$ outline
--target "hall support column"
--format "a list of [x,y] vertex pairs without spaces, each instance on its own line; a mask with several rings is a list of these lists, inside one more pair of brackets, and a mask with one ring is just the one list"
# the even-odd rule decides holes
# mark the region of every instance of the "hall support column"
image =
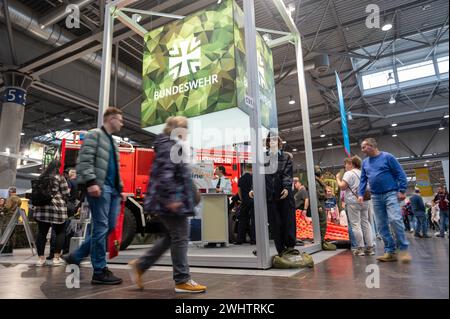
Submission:
[[2,106],[1,106],[0,129],[0,194],[6,195],[8,187],[15,186],[17,166],[17,158],[13,157],[18,155],[20,151],[20,145],[26,100],[27,90],[32,83],[32,79],[26,75],[16,72],[7,71],[3,73],[3,80],[5,84],[5,88],[1,95]]

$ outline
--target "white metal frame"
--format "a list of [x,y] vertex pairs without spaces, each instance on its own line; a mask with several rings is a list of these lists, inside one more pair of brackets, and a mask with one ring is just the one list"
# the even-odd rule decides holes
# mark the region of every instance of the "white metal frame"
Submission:
[[[314,170],[314,164],[310,128],[307,93],[304,73],[303,58],[300,34],[290,14],[282,0],[272,0],[290,31],[290,32],[262,29],[257,29],[255,25],[254,0],[244,0],[245,34],[245,41],[247,49],[247,72],[249,79],[249,89],[247,93],[254,101],[253,113],[249,116],[253,132],[258,132],[261,126],[259,97],[256,56],[256,31],[282,35],[283,36],[268,43],[271,48],[289,43],[293,43],[296,49],[297,71],[300,97],[300,105],[303,128],[308,183],[313,223],[314,245],[303,250],[309,253],[321,251],[321,242]],[[116,18],[138,34],[143,36],[148,32],[125,13],[127,12],[148,15],[153,15],[178,19],[184,18],[177,15],[125,8],[138,0],[116,0],[107,4],[105,8],[103,43],[103,50],[98,117],[98,127],[103,125],[103,114],[109,104],[110,93],[113,36],[114,30],[114,19]],[[255,210],[259,213],[255,214],[257,247],[257,257],[251,257],[245,258],[233,256],[229,257],[201,257],[197,259],[190,256],[190,264],[195,266],[236,267],[267,269],[271,267],[271,258],[269,248],[269,239],[267,225],[267,212],[264,174],[253,174],[253,180],[255,199]],[[256,146],[254,152],[255,156],[264,154],[261,141],[263,137],[252,134],[251,143]],[[259,173],[261,165],[259,160],[254,160],[254,171]]]

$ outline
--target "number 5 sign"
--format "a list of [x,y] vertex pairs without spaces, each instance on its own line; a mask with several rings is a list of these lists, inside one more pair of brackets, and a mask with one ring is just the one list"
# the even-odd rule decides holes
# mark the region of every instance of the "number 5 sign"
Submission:
[[3,98],[3,103],[13,103],[25,106],[26,102],[26,91],[20,88],[10,87],[11,88],[6,88]]

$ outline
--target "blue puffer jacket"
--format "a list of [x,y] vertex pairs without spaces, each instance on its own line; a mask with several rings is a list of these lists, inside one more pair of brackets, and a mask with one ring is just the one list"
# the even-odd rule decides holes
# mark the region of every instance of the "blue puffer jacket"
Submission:
[[[159,215],[164,214],[172,215],[176,214],[189,216],[194,214],[194,202],[193,183],[191,177],[191,171],[187,163],[176,163],[172,161],[170,155],[172,150],[179,150],[176,141],[170,139],[169,135],[161,134],[155,139],[155,151],[156,155],[153,163],[146,197],[145,196],[144,207],[145,211],[151,213]],[[168,204],[181,201],[183,204],[177,212],[172,212],[166,208]]]

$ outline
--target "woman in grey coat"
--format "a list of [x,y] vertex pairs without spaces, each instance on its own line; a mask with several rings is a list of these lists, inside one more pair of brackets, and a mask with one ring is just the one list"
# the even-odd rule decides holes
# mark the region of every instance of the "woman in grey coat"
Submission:
[[157,137],[155,143],[156,156],[153,163],[149,185],[144,205],[146,211],[159,216],[161,222],[165,229],[164,235],[155,243],[154,247],[139,258],[130,262],[132,276],[137,286],[143,290],[142,275],[159,259],[162,254],[170,248],[173,267],[173,278],[175,282],[175,292],[200,293],[206,291],[206,287],[197,283],[191,279],[187,255],[189,236],[189,226],[188,217],[194,215],[195,197],[187,153],[188,149],[185,143],[188,125],[187,118],[180,116],[167,118],[165,131]]

